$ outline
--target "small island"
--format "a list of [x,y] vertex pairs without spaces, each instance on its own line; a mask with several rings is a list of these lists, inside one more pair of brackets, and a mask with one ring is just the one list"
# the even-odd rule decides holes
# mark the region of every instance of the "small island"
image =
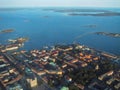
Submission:
[[103,32],[95,32],[95,34],[99,35],[103,35],[113,37],[120,38],[120,33],[115,33]]
[[14,31],[13,29],[8,29],[4,30],[1,30],[0,33],[10,33]]
[[98,27],[97,26],[96,24],[89,24],[87,25],[83,25],[83,27],[94,28]]

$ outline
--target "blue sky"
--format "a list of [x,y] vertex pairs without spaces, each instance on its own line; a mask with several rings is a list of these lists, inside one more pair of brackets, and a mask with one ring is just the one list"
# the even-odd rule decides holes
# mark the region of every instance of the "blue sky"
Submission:
[[120,7],[120,0],[0,0],[0,7],[36,7],[51,6],[68,6],[66,7],[70,6],[85,7]]

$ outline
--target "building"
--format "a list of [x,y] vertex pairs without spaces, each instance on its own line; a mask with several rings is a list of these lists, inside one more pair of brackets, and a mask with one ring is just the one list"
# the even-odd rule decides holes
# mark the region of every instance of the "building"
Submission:
[[26,80],[27,82],[30,86],[32,88],[36,87],[38,85],[37,81],[37,77],[36,76],[29,68],[25,68]]
[[38,85],[37,82],[37,77],[32,77],[34,78],[27,78],[27,82],[28,82],[31,88],[36,87]]

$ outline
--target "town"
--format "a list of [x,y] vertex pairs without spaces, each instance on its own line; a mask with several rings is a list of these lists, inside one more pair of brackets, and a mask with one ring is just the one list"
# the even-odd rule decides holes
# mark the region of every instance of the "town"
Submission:
[[21,39],[19,39],[14,42],[8,45],[0,45],[0,90],[120,90],[120,57],[115,55],[110,54],[105,52],[99,51],[95,49],[79,44],[60,45],[56,45],[51,47],[44,48],[39,50],[36,49],[28,51],[26,50],[19,50],[23,44],[25,42],[20,42]]

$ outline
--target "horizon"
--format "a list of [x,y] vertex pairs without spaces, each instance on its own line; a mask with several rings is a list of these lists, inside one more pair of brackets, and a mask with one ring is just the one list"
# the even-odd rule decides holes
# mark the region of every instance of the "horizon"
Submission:
[[5,8],[12,8],[10,9],[15,8],[85,8],[83,9],[87,8],[85,9],[90,8],[96,8],[96,9],[100,8],[104,9],[102,8],[113,8],[120,9],[120,7],[93,7],[81,6],[83,7],[79,6],[38,6],[34,7],[0,7],[0,9]]
[[88,0],[90,1],[86,0],[73,0],[69,1],[69,0],[64,1],[54,0],[48,1],[50,0],[43,0],[45,1],[39,0],[30,0],[32,1],[26,0],[17,1],[15,0],[1,0],[0,3],[0,8],[24,8],[29,7],[27,8],[32,7],[92,7],[90,8],[94,7],[107,8],[120,8],[120,1],[108,0],[104,0],[98,1],[100,0]]

